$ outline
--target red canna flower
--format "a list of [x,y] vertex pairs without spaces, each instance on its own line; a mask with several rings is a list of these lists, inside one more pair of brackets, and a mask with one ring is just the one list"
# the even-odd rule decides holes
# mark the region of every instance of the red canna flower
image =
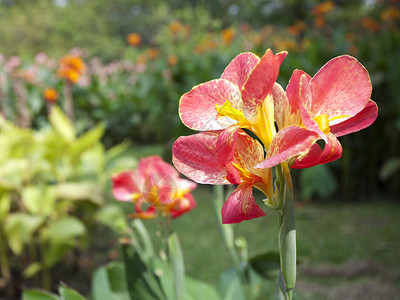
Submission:
[[195,201],[190,192],[196,187],[195,183],[185,179],[180,178],[178,173],[174,167],[164,161],[158,156],[150,156],[140,160],[138,168],[135,170],[121,172],[112,176],[113,186],[112,190],[115,198],[121,201],[130,201],[135,203],[135,213],[130,216],[144,219],[155,218],[158,216],[170,216],[175,218],[193,209],[196,205]]
[[[279,84],[274,85],[273,92],[275,103],[275,117],[279,131],[271,145],[265,161],[256,167],[267,168],[291,158],[281,153],[282,144],[287,143],[287,139],[285,133],[302,128],[308,130],[303,134],[308,135],[308,139],[314,140],[314,144],[308,151],[297,157],[293,168],[304,168],[326,163],[341,158],[342,148],[337,138],[344,135],[364,129],[373,123],[377,117],[378,109],[377,104],[370,99],[372,88],[368,72],[356,59],[350,56],[344,55],[332,59],[321,68],[313,78],[303,71],[295,70],[285,92]],[[319,139],[323,139],[325,143],[323,150],[315,142]]]

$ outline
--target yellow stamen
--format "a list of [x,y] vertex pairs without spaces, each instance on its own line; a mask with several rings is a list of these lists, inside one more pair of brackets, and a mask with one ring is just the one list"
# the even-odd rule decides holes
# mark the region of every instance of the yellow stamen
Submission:
[[260,139],[263,142],[265,149],[268,149],[273,139],[276,134],[274,119],[274,104],[272,96],[268,95],[259,107],[257,114],[257,119],[256,123],[252,124],[253,128],[252,130]]
[[216,109],[219,115],[222,116],[226,116],[234,120],[238,121],[241,126],[247,123],[248,123],[248,121],[245,117],[242,111],[239,110],[234,108],[228,100],[226,100],[223,105],[216,105]]
[[314,118],[314,119],[323,133],[328,134],[330,132],[329,121],[329,116],[327,114],[323,114]]

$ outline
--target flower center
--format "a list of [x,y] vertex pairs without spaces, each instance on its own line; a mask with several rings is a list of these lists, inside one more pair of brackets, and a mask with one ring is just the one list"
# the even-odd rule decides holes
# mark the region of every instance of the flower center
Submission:
[[326,134],[327,134],[330,132],[329,121],[329,117],[327,114],[323,114],[314,118],[314,119],[323,133]]

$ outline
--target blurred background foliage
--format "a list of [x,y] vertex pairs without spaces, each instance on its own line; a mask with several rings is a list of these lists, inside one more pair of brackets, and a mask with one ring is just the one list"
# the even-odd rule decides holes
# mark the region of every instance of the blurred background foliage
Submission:
[[[56,76],[57,62],[61,57],[71,53],[82,58],[87,66],[87,72],[72,88],[75,110],[75,122],[78,132],[82,132],[102,121],[106,127],[103,141],[108,148],[128,138],[135,144],[162,144],[166,158],[170,155],[170,147],[177,136],[191,133],[180,122],[177,112],[180,96],[199,83],[219,77],[225,67],[234,56],[243,51],[251,51],[261,55],[270,47],[276,52],[286,49],[289,53],[282,66],[278,81],[285,87],[293,70],[299,67],[313,76],[323,64],[337,55],[348,54],[355,56],[370,72],[373,88],[372,99],[378,103],[380,114],[375,124],[364,131],[342,138],[344,153],[341,160],[315,171],[309,170],[297,180],[309,186],[302,193],[302,199],[338,197],[342,199],[369,199],[383,194],[391,199],[399,195],[400,165],[399,135],[400,129],[400,33],[399,29],[400,3],[395,0],[346,1],[276,0],[165,1],[125,0],[112,1],[102,0],[1,0],[0,5],[0,35],[2,39],[0,46],[0,94],[3,115],[20,125],[40,128],[47,124],[46,104],[42,96],[44,88],[54,88],[59,94],[58,102],[62,106],[65,101],[65,81]],[[328,182],[337,181],[324,193],[314,179],[318,173]]]

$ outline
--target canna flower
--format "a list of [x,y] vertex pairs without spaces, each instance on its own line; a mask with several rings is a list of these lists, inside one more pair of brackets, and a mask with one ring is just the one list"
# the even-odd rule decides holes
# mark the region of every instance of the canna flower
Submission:
[[222,29],[222,33],[221,33],[224,44],[227,45],[231,44],[234,38],[235,38],[235,34],[236,34],[234,29],[230,27],[223,30]]
[[115,174],[112,178],[113,184],[112,192],[116,199],[122,201],[132,201],[135,205],[135,213],[130,217],[146,219],[155,218],[158,216],[169,216],[175,218],[193,209],[196,205],[193,197],[190,192],[196,187],[195,183],[185,179],[180,178],[178,173],[174,167],[164,161],[158,156],[150,156],[140,160],[137,170],[126,171]]
[[255,202],[252,190],[253,186],[261,191],[270,199],[272,199],[272,173],[271,169],[255,169],[254,166],[264,160],[264,150],[262,145],[256,140],[252,138],[243,131],[230,128],[221,134],[214,132],[203,132],[188,136],[179,137],[173,146],[173,162],[176,168],[183,174],[189,178],[199,183],[208,184],[234,184],[238,185],[231,195],[225,202],[222,208],[221,214],[223,223],[237,223],[254,218],[261,217],[265,215],[264,211]]
[[137,33],[131,33],[127,36],[127,40],[129,44],[130,45],[136,47],[140,45],[141,43],[141,36]]
[[375,33],[379,31],[380,27],[379,22],[369,17],[364,17],[363,19],[362,17],[361,23],[362,27],[370,31]]
[[[368,72],[356,59],[350,56],[345,55],[334,58],[324,65],[312,78],[303,71],[295,70],[285,91],[276,83],[273,89],[273,94],[275,101],[275,117],[279,130],[266,156],[266,160],[258,165],[259,168],[268,168],[284,161],[296,158],[293,168],[304,168],[326,163],[341,158],[342,148],[337,138],[338,137],[358,131],[367,127],[373,123],[377,117],[378,109],[377,104],[370,99],[372,88]],[[287,144],[288,140],[284,133],[292,130],[302,128],[307,130],[304,134],[310,142],[314,139],[312,147],[307,151],[295,156],[292,148],[286,153],[282,151],[282,144]],[[324,139],[325,145],[323,149],[316,143],[317,139]],[[303,142],[299,142],[296,147],[300,146]]]
[[390,6],[386,8],[381,12],[380,17],[382,21],[387,22],[399,20],[400,16],[400,10],[397,8],[393,6]]
[[156,48],[149,48],[146,52],[147,57],[152,60],[156,59],[159,55],[159,50]]
[[72,83],[74,83],[78,81],[82,74],[83,75],[86,71],[86,66],[80,57],[71,55],[67,55],[67,56],[62,57],[59,62],[59,65],[57,73],[59,77],[63,78],[67,80]]
[[177,55],[173,54],[167,56],[167,61],[168,65],[172,67],[173,66],[174,66],[178,63],[179,59]]
[[43,97],[46,101],[50,102],[54,102],[58,100],[58,93],[55,89],[51,88],[46,88],[43,93]]
[[175,20],[171,22],[170,23],[168,26],[168,30],[169,28],[170,33],[174,35],[181,31],[184,27],[184,25],[180,22],[176,20]]

